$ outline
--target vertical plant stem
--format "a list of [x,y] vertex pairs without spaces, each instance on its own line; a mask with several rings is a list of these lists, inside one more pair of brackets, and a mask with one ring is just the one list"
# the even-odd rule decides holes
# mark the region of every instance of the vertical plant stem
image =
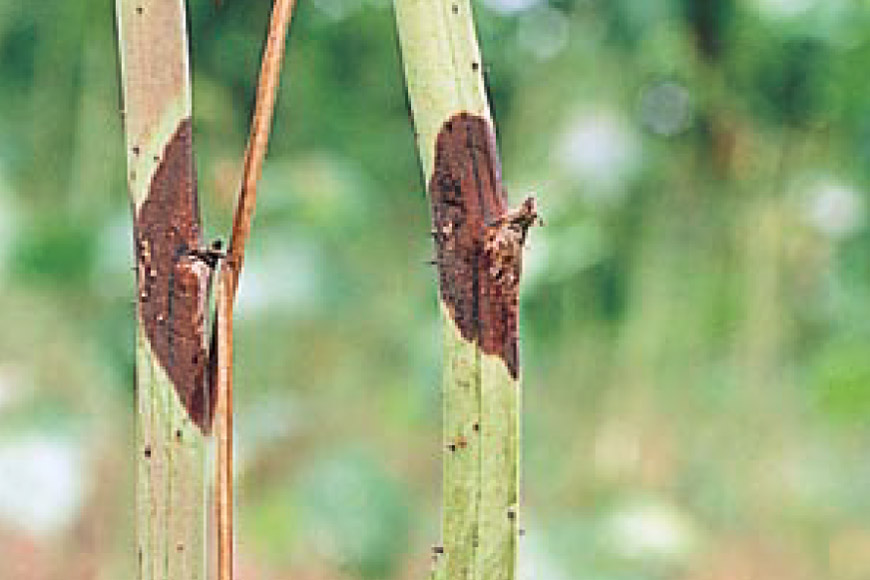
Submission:
[[508,210],[483,79],[480,55],[469,0],[394,0],[408,92],[412,106],[418,149],[432,207],[433,235],[436,247],[444,341],[444,416],[443,551],[433,576],[453,580],[514,580],[516,573],[518,529],[520,387],[517,348],[517,299],[522,247],[528,227],[537,218],[531,197],[517,210]]
[[274,0],[265,48],[263,54],[249,139],[244,156],[242,181],[233,220],[232,232],[227,257],[218,270],[218,287],[216,297],[216,315],[211,357],[213,375],[211,381],[216,387],[215,435],[217,440],[217,454],[215,486],[216,499],[217,563],[217,580],[231,580],[234,576],[233,417],[232,398],[232,333],[233,305],[243,264],[246,244],[250,234],[256,200],[257,187],[267,149],[288,30],[296,0]]
[[186,253],[201,243],[193,164],[190,118],[191,107],[185,9],[183,0],[116,0],[128,166],[128,187],[133,209],[137,278],[136,389],[137,411],[137,505],[138,579],[143,580],[203,580],[205,576],[205,434],[211,413],[203,379],[206,343],[202,318],[205,306],[205,271]]
[[216,295],[216,316],[217,380],[214,434],[217,441],[216,482],[215,490],[216,500],[217,556],[217,580],[232,580],[234,571],[234,543],[233,526],[234,522],[233,481],[233,407],[232,384],[232,346],[233,342],[232,271],[224,261],[219,268]]

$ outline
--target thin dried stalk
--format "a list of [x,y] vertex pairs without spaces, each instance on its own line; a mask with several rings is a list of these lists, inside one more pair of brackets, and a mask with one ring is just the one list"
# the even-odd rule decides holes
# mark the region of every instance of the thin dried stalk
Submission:
[[217,445],[216,480],[215,488],[216,502],[217,554],[217,580],[232,580],[234,572],[234,543],[233,526],[234,522],[233,469],[233,405],[232,382],[232,346],[233,342],[232,271],[226,263],[221,263],[217,276],[216,304],[217,392],[215,422],[213,427]]
[[246,243],[249,237],[256,201],[257,187],[262,171],[263,162],[266,154],[285,47],[285,39],[295,4],[295,0],[275,0],[271,17],[267,42],[263,55],[254,111],[248,144],[245,152],[242,182],[233,222],[232,232],[228,255],[228,261],[233,272],[232,281],[232,295],[234,298],[243,263]]
[[249,237],[256,201],[257,187],[267,149],[289,24],[292,17],[295,0],[275,0],[270,20],[268,36],[262,60],[249,139],[245,153],[241,186],[234,216],[231,237],[226,261],[222,263],[218,275],[215,328],[216,368],[213,375],[217,388],[217,404],[214,430],[217,440],[216,493],[216,518],[218,559],[217,570],[218,580],[232,580],[234,576],[234,531],[232,399],[232,328],[234,301],[243,264],[246,244]]

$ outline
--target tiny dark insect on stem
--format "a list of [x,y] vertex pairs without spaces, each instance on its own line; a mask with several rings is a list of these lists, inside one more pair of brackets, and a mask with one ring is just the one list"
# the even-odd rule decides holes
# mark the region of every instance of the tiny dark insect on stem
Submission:
[[196,248],[188,251],[188,255],[202,261],[208,265],[211,270],[214,270],[220,260],[226,259],[227,255],[222,249],[223,245],[222,239],[217,238],[207,248]]

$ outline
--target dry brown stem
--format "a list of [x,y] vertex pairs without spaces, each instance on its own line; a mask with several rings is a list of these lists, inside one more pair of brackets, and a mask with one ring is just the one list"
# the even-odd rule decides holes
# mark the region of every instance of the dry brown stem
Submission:
[[292,17],[295,0],[275,0],[271,17],[267,42],[263,55],[250,134],[245,153],[242,180],[238,201],[233,221],[232,231],[228,254],[228,260],[232,273],[232,295],[234,299],[243,262],[246,243],[249,236],[256,201],[257,185],[261,175],[263,162],[267,149],[276,96],[285,47],[285,39],[289,23]]

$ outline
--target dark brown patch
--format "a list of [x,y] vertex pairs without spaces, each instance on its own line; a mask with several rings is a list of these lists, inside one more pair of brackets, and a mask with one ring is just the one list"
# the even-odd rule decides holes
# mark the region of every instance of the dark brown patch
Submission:
[[190,119],[183,120],[166,147],[151,182],[148,195],[134,219],[134,229],[140,316],[153,352],[173,383],[180,398],[191,418],[204,432],[208,432],[214,399],[205,383],[206,350],[205,315],[207,303],[209,267],[195,255],[201,244],[200,223],[192,149],[192,133]]
[[441,295],[464,338],[478,343],[484,352],[501,357],[514,379],[518,376],[518,294],[522,247],[528,227],[537,219],[534,198],[528,198],[518,210],[508,210],[494,135],[487,120],[463,111],[445,122],[436,140],[434,168],[429,187]]

